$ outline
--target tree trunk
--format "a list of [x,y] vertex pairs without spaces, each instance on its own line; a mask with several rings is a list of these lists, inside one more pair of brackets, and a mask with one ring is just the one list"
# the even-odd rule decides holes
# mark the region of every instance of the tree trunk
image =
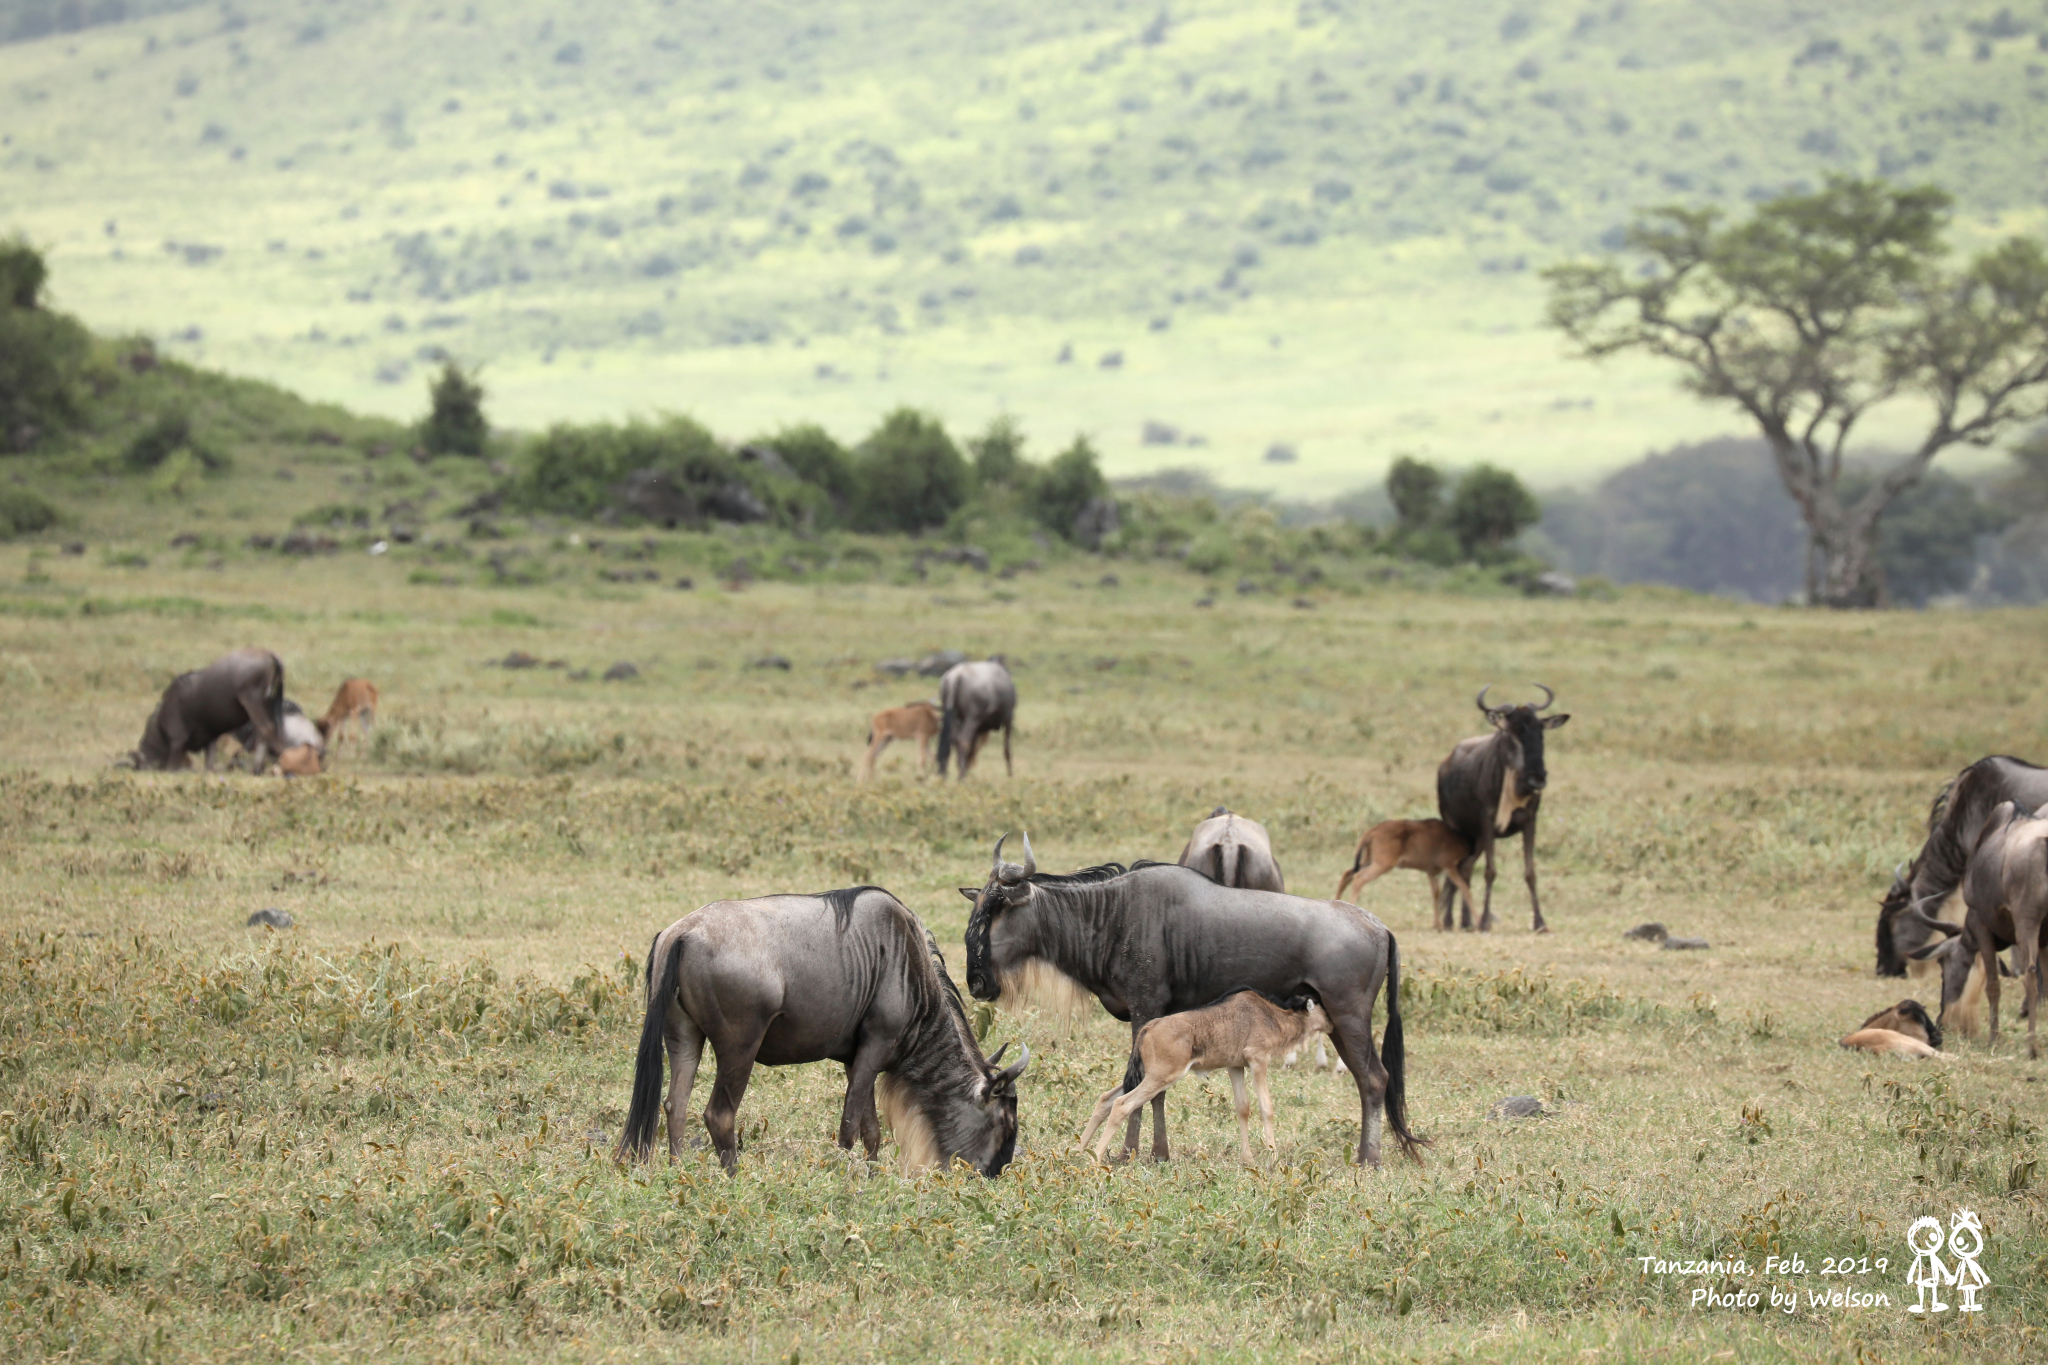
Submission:
[[1917,456],[1891,471],[1890,479],[1910,472],[1910,476],[1889,489],[1885,478],[1851,506],[1844,506],[1838,491],[1839,465],[1831,459],[1821,459],[1781,433],[1768,433],[1783,481],[1800,509],[1809,533],[1806,573],[1807,604],[1838,609],[1864,609],[1884,606],[1889,602],[1878,552],[1878,520],[1898,492],[1916,482],[1927,461]]

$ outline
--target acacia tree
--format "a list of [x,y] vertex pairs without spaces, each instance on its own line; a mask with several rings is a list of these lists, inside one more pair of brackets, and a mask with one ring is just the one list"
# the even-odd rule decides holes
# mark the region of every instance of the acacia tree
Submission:
[[[1951,201],[1946,192],[1836,176],[1822,190],[1765,201],[1744,223],[1725,223],[1718,209],[1667,207],[1651,211],[1625,232],[1623,253],[1639,258],[1640,270],[1615,257],[1550,268],[1549,318],[1588,359],[1635,350],[1678,362],[1686,388],[1706,399],[1734,404],[1756,423],[1808,528],[1807,600],[1835,607],[1874,606],[1885,599],[1875,530],[1887,507],[1950,446],[1990,444],[2003,431],[2048,412],[2048,256],[2037,241],[2013,237],[1952,270],[1943,236]],[[1869,482],[1844,486],[1843,449],[1871,410],[1892,400],[1918,401],[1927,417],[1919,442]]]

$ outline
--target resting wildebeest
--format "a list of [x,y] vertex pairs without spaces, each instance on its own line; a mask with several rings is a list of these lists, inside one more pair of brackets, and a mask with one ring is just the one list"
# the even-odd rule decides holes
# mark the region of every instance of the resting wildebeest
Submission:
[[1269,835],[1263,825],[1218,805],[1209,818],[1198,824],[1178,859],[1178,865],[1196,869],[1221,885],[1285,893],[1284,879],[1272,852]]
[[[1960,925],[1965,917],[1957,895],[1971,853],[1992,809],[2008,799],[2029,810],[2048,804],[2048,770],[2009,756],[1988,756],[1968,766],[1942,788],[1931,803],[1925,841],[1906,872],[1896,877],[1881,905],[1876,928],[1877,973],[1881,976],[1920,976],[1932,971],[1911,956],[1933,933],[1906,911],[1915,907],[1932,918]],[[1982,980],[1970,982],[1957,1024],[1964,1032],[1975,1033],[1974,1004],[1982,992]]]
[[281,742],[284,712],[284,667],[278,656],[267,650],[251,648],[221,656],[203,669],[181,674],[168,685],[147,723],[140,745],[121,761],[124,765],[146,770],[175,771],[188,767],[190,753],[209,750],[214,741],[248,723],[274,754],[289,746]]
[[1011,737],[1016,699],[1015,685],[1004,663],[998,659],[956,664],[942,676],[940,688],[941,723],[936,770],[943,779],[950,754],[957,748],[957,774],[965,778],[988,734],[999,727],[1003,732],[1006,773],[1013,776]]
[[1996,954],[2010,945],[2014,971],[2023,984],[2030,1059],[2037,1058],[2036,1017],[2048,967],[2043,958],[2044,932],[2048,932],[2048,818],[2005,801],[1991,811],[1966,864],[1961,888],[1967,915],[1961,930],[1912,908],[1906,912],[1931,932],[1955,935],[1914,950],[1913,958],[1942,962],[1942,1022],[1947,1023],[1948,1008],[1963,995],[1973,966],[1982,971],[1990,1018],[1990,1042],[1997,1042],[2000,986]]
[[1007,1069],[983,1057],[934,940],[915,916],[886,890],[866,885],[817,895],[783,895],[707,904],[655,936],[646,965],[648,1009],[636,1060],[631,1105],[615,1156],[646,1158],[660,1113],[663,1046],[672,1072],[666,1108],[670,1156],[681,1153],[686,1107],[706,1039],[717,1053],[717,1076],[703,1118],[721,1162],[729,1172],[737,1163],[736,1114],[755,1063],[778,1066],[832,1059],[846,1065],[848,1084],[837,1141],[845,1149],[858,1138],[871,1159],[881,1144],[875,1102],[877,1077],[905,1169],[947,1165],[957,1155],[985,1175],[996,1176],[1012,1158],[1017,1134],[1016,1081],[1030,1060],[1028,1052]]
[[[1547,782],[1544,754],[1544,732],[1565,725],[1570,715],[1542,716],[1556,698],[1551,688],[1539,683],[1547,698],[1542,705],[1487,706],[1485,699],[1489,686],[1478,693],[1475,703],[1495,728],[1494,733],[1461,741],[1439,767],[1437,783],[1440,818],[1454,831],[1469,841],[1474,850],[1459,866],[1467,881],[1478,857],[1484,856],[1486,885],[1483,909],[1478,928],[1483,932],[1492,929],[1491,895],[1495,878],[1494,852],[1496,840],[1520,831],[1535,933],[1547,932],[1538,900],[1534,845],[1541,794]],[[1447,924],[1456,890],[1448,886],[1439,898],[1439,921]],[[1466,900],[1460,927],[1472,928],[1470,899]]]
[[[975,905],[966,932],[968,986],[977,999],[1016,1001],[1037,994],[1093,995],[1114,1018],[1131,1022],[1133,1043],[1124,1089],[1136,1088],[1144,1076],[1137,1035],[1153,1019],[1208,1004],[1233,991],[1254,988],[1282,997],[1314,993],[1331,1021],[1333,1042],[1357,1083],[1362,1111],[1359,1160],[1379,1165],[1382,1113],[1412,1158],[1421,1142],[1407,1127],[1397,945],[1392,934],[1368,912],[1344,903],[1220,886],[1193,869],[1161,863],[1109,864],[1066,876],[1039,874],[1026,837],[1023,865],[1003,862],[998,840],[990,877],[982,889],[960,888]],[[1384,984],[1389,1010],[1382,1053],[1376,1053],[1371,1032],[1372,1010]],[[1163,1096],[1153,1097],[1154,1159],[1168,1159]],[[1141,1114],[1132,1114],[1125,1151],[1135,1151]]]

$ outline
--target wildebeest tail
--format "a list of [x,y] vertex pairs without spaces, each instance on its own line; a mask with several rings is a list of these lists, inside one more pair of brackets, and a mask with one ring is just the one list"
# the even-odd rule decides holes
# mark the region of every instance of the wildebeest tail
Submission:
[[1144,1080],[1144,1066],[1136,1048],[1134,1045],[1122,1084],[1122,1092],[1127,1094],[1136,1088]]
[[685,937],[679,933],[671,944],[657,974],[656,952],[659,935],[651,946],[647,964],[648,1008],[635,1063],[631,1101],[624,1129],[614,1154],[616,1160],[645,1159],[650,1151],[661,1107],[667,1009],[677,989]]
[[951,698],[942,691],[941,704],[941,728],[939,733],[936,772],[942,779],[955,742],[955,723]]
[[1382,1042],[1381,1058],[1389,1076],[1384,1098],[1386,1121],[1411,1159],[1420,1160],[1420,1147],[1428,1144],[1428,1140],[1413,1133],[1409,1128],[1405,1108],[1405,1054],[1403,1028],[1400,1012],[1400,989],[1398,944],[1389,934],[1389,970],[1387,979],[1388,1019]]
[[285,668],[282,660],[278,658],[274,691],[270,694],[268,710],[274,733],[281,748],[284,742],[284,726],[286,695]]

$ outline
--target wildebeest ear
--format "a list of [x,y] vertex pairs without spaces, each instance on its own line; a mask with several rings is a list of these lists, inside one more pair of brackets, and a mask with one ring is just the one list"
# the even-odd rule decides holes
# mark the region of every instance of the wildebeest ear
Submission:
[[974,887],[958,887],[959,892],[971,902],[978,903],[982,892],[982,888]]
[[1552,716],[1544,717],[1541,723],[1544,729],[1551,730],[1561,727],[1572,718],[1569,713]]

